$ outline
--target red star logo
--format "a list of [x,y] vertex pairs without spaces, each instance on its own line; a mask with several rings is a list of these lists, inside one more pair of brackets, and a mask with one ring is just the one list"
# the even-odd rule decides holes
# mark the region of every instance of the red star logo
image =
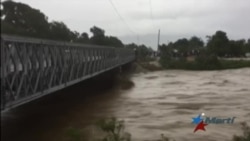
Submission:
[[208,124],[204,124],[204,122],[202,120],[196,127],[194,131],[195,133],[197,130],[201,130],[205,131],[205,126],[209,125]]

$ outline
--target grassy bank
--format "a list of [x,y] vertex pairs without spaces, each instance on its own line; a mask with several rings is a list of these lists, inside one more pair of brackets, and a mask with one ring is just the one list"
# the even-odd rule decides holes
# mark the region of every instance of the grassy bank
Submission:
[[164,69],[175,69],[194,70],[217,70],[230,69],[239,68],[250,67],[250,61],[244,60],[219,60],[217,57],[213,56],[204,56],[200,57],[196,57],[194,61],[188,61],[184,58],[178,59],[174,59],[163,57],[160,59],[160,63]]
[[[100,141],[133,141],[132,136],[133,135],[125,131],[125,125],[123,120],[119,120],[113,117],[114,118],[110,118],[102,119],[96,123],[95,128],[96,126],[96,134],[92,136],[98,137],[98,140],[97,138],[93,140]],[[244,121],[242,124],[241,122],[242,135],[238,136],[239,135],[233,135],[232,140],[233,141],[250,141],[250,128]],[[82,141],[86,140],[79,130],[73,128],[69,128],[67,132],[67,136],[70,141]],[[165,136],[163,135],[165,134],[160,134],[158,139],[155,140],[160,141],[177,141],[174,139],[169,138]]]

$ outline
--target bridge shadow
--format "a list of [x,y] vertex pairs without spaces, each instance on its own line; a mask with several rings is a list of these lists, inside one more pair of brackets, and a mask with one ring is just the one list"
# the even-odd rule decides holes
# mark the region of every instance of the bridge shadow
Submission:
[[[37,140],[37,136],[42,136],[39,134],[47,129],[52,128],[64,128],[65,124],[62,122],[68,122],[70,116],[74,111],[82,108],[81,112],[86,115],[93,110],[98,112],[98,109],[101,109],[101,105],[93,104],[93,98],[95,102],[102,101],[109,101],[116,98],[119,94],[115,92],[118,88],[117,83],[117,75],[119,70],[115,69],[108,72],[99,75],[93,78],[84,81],[74,85],[41,98],[13,109],[7,112],[2,114],[1,119],[1,140],[5,141],[10,140],[26,140]],[[87,107],[91,105],[93,107]],[[93,106],[94,105],[99,105],[97,106]]]

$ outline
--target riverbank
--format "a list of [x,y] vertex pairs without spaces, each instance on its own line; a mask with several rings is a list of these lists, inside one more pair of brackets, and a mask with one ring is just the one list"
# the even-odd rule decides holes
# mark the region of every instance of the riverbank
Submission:
[[230,69],[241,68],[250,67],[250,61],[248,60],[232,60],[218,59],[218,58],[214,56],[210,56],[208,57],[198,57],[190,61],[191,60],[183,59],[179,59],[161,58],[159,62],[164,69],[172,69],[189,70],[221,70]]
[[[98,121],[97,121],[95,127],[94,125],[95,132],[94,136],[96,139],[94,140],[101,140],[108,141],[106,140],[115,141],[132,141],[132,134],[128,132],[127,133],[125,129],[126,127],[124,123],[124,120],[120,120],[114,117],[111,118],[102,119]],[[243,122],[241,124],[241,129],[243,133],[242,135],[233,135],[231,141],[249,141],[250,139],[250,126],[247,125],[247,123]],[[72,128],[70,128],[67,133],[67,136],[73,141],[77,141],[84,140],[84,135],[80,132],[82,131]],[[177,140],[164,136],[166,135],[162,134],[158,137],[160,138],[155,140],[159,141],[175,141]]]
[[241,68],[250,67],[250,61],[245,61],[239,60],[241,61],[229,60],[221,60],[218,62],[209,64],[205,63],[195,62],[172,61],[167,64],[163,64],[163,68],[166,69],[173,69],[190,70],[217,70],[234,69]]
[[138,61],[134,63],[134,67],[135,67],[134,71],[135,73],[139,73],[141,72],[145,73],[153,71],[158,71],[163,70],[163,68],[159,62],[159,60],[157,59],[153,60],[147,61]]

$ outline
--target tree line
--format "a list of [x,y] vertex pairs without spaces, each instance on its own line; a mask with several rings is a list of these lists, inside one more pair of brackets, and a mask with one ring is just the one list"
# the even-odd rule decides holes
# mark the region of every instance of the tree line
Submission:
[[2,6],[1,13],[2,33],[8,34],[34,37],[46,39],[57,40],[82,43],[102,45],[112,45],[116,47],[124,47],[123,43],[117,37],[111,36],[106,36],[104,30],[98,27],[94,26],[90,28],[90,32],[94,35],[91,38],[86,32],[80,33],[79,32],[70,30],[63,22],[53,21],[48,23],[48,17],[43,14],[42,12],[27,5],[22,3],[18,3],[11,1],[5,1],[1,4]]
[[70,42],[89,44],[118,47],[125,47],[137,50],[138,54],[142,57],[144,57],[149,54],[152,50],[151,48],[145,45],[138,45],[134,43],[128,44],[124,44],[121,40],[114,36],[109,36],[105,35],[105,30],[99,27],[94,26],[89,29],[93,36],[89,36],[87,32],[79,33],[80,32],[70,30],[67,25],[62,22],[56,21],[49,22],[47,16],[43,14],[40,10],[33,8],[26,4],[16,2],[8,0],[1,3],[1,29],[2,33],[6,34],[23,36],[39,38],[46,39],[63,41]]
[[[8,0],[1,3],[1,27],[2,33],[7,34],[24,36],[55,40],[58,40],[72,42],[109,46],[120,47],[125,47],[133,49],[137,51],[137,55],[141,57],[145,57],[152,53],[153,49],[145,45],[138,45],[134,43],[125,44],[118,38],[114,36],[109,36],[105,35],[105,30],[101,29],[100,27],[94,26],[89,29],[92,34],[90,37],[87,32],[79,33],[79,32],[70,30],[63,22],[55,21],[49,22],[47,16],[43,14],[40,10],[35,9],[26,4],[16,2]],[[237,57],[244,56],[246,52],[250,52],[250,39],[246,40],[229,40],[225,31],[217,31],[213,36],[207,36],[208,41],[206,45],[201,38],[194,36],[189,39],[183,38],[176,41],[165,44],[160,45],[159,48],[161,53],[166,55],[175,57],[181,56],[198,55],[202,53],[207,54],[213,54],[217,56],[224,57]]]
[[228,39],[226,32],[222,31],[216,31],[214,35],[210,36],[206,36],[208,40],[206,46],[202,39],[198,37],[194,36],[189,39],[184,38],[182,39],[178,39],[178,40],[174,42],[170,42],[169,44],[163,44],[159,46],[160,50],[162,54],[163,55],[171,57],[186,57],[192,55],[198,56],[199,54],[214,55],[220,57],[244,57],[247,52],[249,52],[250,54],[250,39],[246,40],[245,39],[237,40],[232,40]]

